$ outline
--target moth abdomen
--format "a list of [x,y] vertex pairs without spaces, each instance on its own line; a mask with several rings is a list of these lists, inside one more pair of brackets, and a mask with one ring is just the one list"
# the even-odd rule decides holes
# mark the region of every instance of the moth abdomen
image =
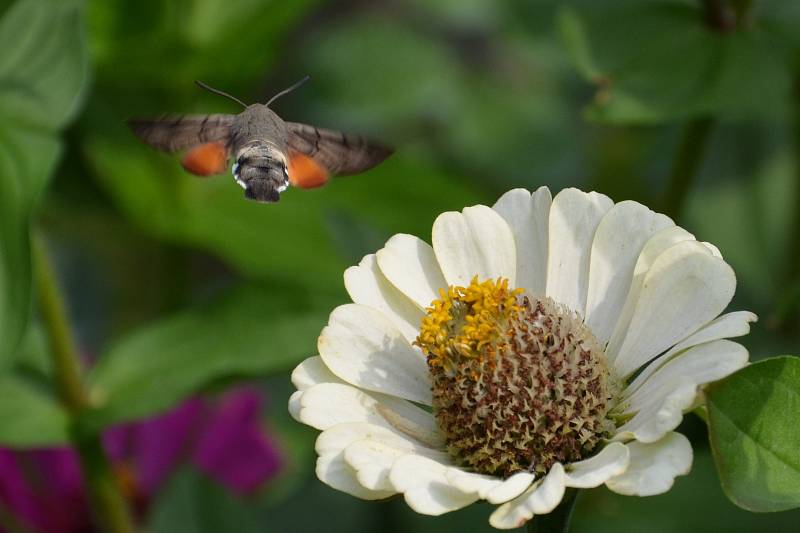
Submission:
[[237,152],[237,157],[232,169],[234,180],[244,189],[246,198],[264,202],[278,202],[281,194],[289,185],[288,171],[285,156],[274,144],[263,140],[255,140],[248,143]]

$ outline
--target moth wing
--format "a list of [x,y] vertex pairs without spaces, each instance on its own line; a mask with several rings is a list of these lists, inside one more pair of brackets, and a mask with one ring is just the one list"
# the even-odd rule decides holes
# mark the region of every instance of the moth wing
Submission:
[[222,141],[227,144],[230,137],[235,116],[227,114],[212,114],[208,115],[170,115],[155,119],[131,119],[127,121],[129,127],[142,141],[157,149],[167,152],[172,153],[206,143]]
[[184,169],[198,176],[210,176],[226,172],[229,152],[225,141],[213,141],[196,146],[185,153],[181,162]]
[[[356,174],[367,170],[377,165],[393,153],[392,149],[386,146],[361,137],[299,123],[287,122],[290,163],[290,180],[302,187],[307,188],[323,185],[329,175],[339,176]],[[294,167],[294,177],[291,175]]]
[[319,187],[325,184],[328,180],[330,176],[330,172],[324,167],[308,156],[296,151],[290,151],[288,169],[289,180],[292,186],[307,189]]

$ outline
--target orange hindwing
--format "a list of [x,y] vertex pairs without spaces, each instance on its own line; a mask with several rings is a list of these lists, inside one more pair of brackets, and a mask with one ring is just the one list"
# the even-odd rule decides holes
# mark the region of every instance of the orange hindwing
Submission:
[[182,166],[189,172],[198,176],[209,176],[226,172],[228,153],[225,143],[221,141],[217,141],[199,145],[186,152],[182,159]]
[[319,187],[325,184],[328,180],[330,173],[321,165],[309,157],[297,152],[292,152],[289,161],[289,180],[292,185],[299,188],[307,189]]

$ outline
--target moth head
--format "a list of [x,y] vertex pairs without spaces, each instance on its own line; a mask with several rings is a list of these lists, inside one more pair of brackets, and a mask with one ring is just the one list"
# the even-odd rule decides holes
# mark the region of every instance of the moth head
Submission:
[[271,143],[260,140],[249,143],[241,148],[237,154],[232,170],[234,179],[245,191],[246,198],[262,202],[278,202],[281,194],[289,185],[289,178],[286,157],[281,150]]

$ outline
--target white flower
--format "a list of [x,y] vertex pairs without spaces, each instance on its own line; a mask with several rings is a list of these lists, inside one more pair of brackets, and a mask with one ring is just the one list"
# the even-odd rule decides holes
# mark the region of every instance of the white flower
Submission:
[[566,188],[553,199],[544,186],[533,193],[518,188],[507,193],[491,208],[481,205],[439,215],[433,226],[432,246],[411,235],[395,235],[378,251],[345,272],[345,285],[354,303],[335,308],[318,341],[319,354],[297,366],[291,378],[297,388],[288,405],[295,419],[323,431],[316,442],[318,478],[329,485],[363,499],[382,499],[402,492],[408,505],[422,514],[439,515],[484,499],[499,506],[489,520],[497,528],[517,528],[536,515],[550,512],[559,504],[567,487],[588,488],[603,485],[620,494],[645,496],[667,492],[676,476],[689,473],[693,450],[684,435],[674,432],[684,413],[702,401],[702,385],[720,379],[747,364],[747,350],[725,338],[745,335],[756,316],[746,311],[720,315],[735,293],[735,275],[714,246],[699,241],[668,218],[632,201],[614,203],[604,195]]

